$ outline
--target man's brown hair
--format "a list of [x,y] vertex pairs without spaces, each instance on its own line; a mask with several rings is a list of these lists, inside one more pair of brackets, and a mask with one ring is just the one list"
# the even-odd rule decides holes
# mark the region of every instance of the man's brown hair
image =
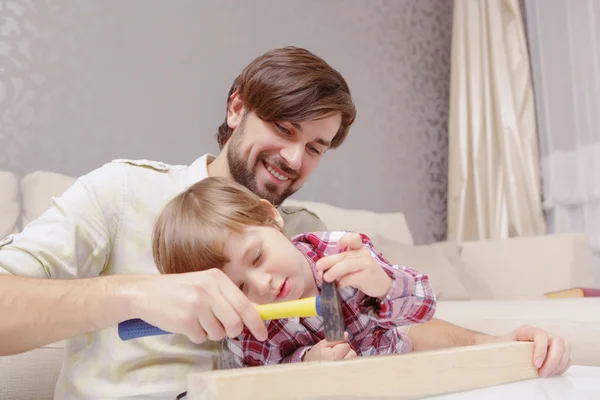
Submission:
[[208,177],[196,183],[167,203],[160,213],[155,223],[152,238],[154,261],[161,274],[181,273],[205,270],[213,268],[221,268],[229,261],[224,254],[224,246],[229,235],[233,232],[240,233],[248,226],[273,226],[280,229],[273,216],[271,206],[243,186],[230,179],[221,177]]
[[[271,50],[252,61],[235,80],[228,94],[227,107],[231,96],[237,90],[246,109],[253,112],[261,119],[268,122],[285,121],[290,123],[321,119],[336,113],[341,113],[342,119],[340,127],[331,144],[330,148],[337,148],[343,143],[356,116],[356,109],[351,96],[349,87],[342,75],[323,60],[305,49],[293,47],[286,47]],[[227,122],[227,113],[225,121],[218,129],[217,140],[221,150],[233,133]]]

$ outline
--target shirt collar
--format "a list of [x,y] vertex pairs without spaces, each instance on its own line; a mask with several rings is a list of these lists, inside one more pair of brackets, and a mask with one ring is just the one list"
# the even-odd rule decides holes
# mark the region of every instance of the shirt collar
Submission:
[[214,160],[216,156],[209,153],[197,159],[188,167],[186,179],[185,186],[188,187],[201,180],[205,179],[208,175],[208,164]]

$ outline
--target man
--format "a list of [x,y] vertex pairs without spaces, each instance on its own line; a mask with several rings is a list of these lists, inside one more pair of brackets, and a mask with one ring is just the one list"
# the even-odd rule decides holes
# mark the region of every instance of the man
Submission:
[[[244,324],[260,340],[266,338],[266,329],[253,305],[221,271],[213,270],[175,275],[159,275],[151,254],[151,232],[155,217],[166,202],[192,184],[209,176],[231,177],[277,206],[299,189],[315,168],[326,151],[342,144],[355,117],[355,110],[347,84],[341,75],[321,59],[302,49],[284,48],[270,51],[250,63],[234,82],[228,97],[225,122],[218,130],[219,156],[204,155],[189,166],[169,166],[159,162],[116,160],[82,177],[57,200],[51,208],[19,234],[6,237],[0,245],[0,354],[14,354],[68,337],[64,364],[56,389],[56,398],[111,398],[183,390],[188,372],[214,368],[219,341],[226,336],[238,336]],[[523,327],[504,338],[492,337],[436,320],[413,327],[408,332],[415,351],[504,340],[535,340],[534,362],[542,375],[561,373],[570,365],[570,350],[564,340],[532,327]],[[165,330],[182,334],[149,337],[123,342],[118,337],[116,324],[130,318],[140,318]],[[326,230],[322,222],[308,211],[281,207],[288,236],[304,231]]]

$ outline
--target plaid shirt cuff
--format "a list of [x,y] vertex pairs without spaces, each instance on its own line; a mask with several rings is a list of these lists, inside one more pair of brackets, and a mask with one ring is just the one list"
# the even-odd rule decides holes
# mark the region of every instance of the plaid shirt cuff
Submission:
[[308,350],[310,350],[312,346],[304,346],[297,349],[291,354],[287,356],[281,360],[281,363],[289,363],[302,362],[305,354]]
[[389,273],[387,270],[384,270],[392,280],[392,284],[390,289],[384,298],[380,300],[377,298],[371,297],[359,291],[358,293],[359,299],[359,304],[361,308],[361,312],[375,319],[388,319],[392,317],[393,308],[392,305],[392,301],[398,293],[396,293],[397,287],[397,281],[394,275]]

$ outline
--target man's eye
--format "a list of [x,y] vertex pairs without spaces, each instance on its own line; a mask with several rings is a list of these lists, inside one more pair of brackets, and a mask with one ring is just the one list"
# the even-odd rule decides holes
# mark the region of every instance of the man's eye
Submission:
[[288,129],[284,126],[278,123],[275,123],[275,125],[280,132],[286,135],[290,135],[291,133],[289,129]]
[[310,153],[314,155],[318,155],[321,154],[320,151],[313,146],[311,145],[307,145],[307,147]]
[[245,284],[243,282],[239,285],[239,289],[242,291],[244,291]]

